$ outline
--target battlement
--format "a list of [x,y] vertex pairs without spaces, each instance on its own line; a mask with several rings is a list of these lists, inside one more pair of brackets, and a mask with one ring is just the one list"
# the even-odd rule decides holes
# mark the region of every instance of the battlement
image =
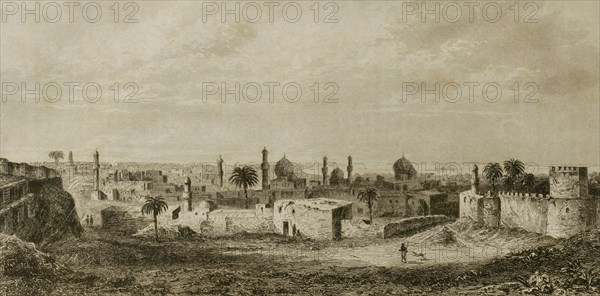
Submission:
[[20,176],[32,179],[48,179],[53,178],[60,177],[60,175],[56,170],[48,168],[44,166],[32,166],[26,163],[17,163],[11,162],[4,158],[0,158],[0,174],[4,174],[16,176]]
[[526,193],[507,191],[499,191],[498,194],[498,196],[502,197],[503,196],[510,196],[528,198],[551,198],[551,196],[550,195],[535,193]]
[[587,176],[587,167],[566,166],[551,166],[550,168],[550,172],[561,173],[576,173],[585,172]]
[[588,198],[588,178],[587,167],[563,166],[551,166],[549,169],[550,195],[554,198],[566,198],[570,199],[575,198]]

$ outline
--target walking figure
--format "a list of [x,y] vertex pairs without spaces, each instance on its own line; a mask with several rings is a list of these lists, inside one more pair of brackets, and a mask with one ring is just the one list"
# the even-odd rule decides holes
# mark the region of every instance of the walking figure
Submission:
[[401,262],[407,263],[407,254],[408,250],[404,243],[402,243],[400,248],[399,250],[401,253]]
[[93,216],[90,216],[90,226],[93,226]]

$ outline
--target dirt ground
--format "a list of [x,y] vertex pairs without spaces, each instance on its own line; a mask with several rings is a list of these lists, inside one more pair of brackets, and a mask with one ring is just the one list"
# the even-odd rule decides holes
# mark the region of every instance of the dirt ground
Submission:
[[[560,271],[562,265],[567,266],[563,259],[573,256],[566,251],[541,251],[537,249],[552,250],[562,242],[514,230],[499,229],[491,230],[462,221],[438,226],[407,237],[384,240],[375,238],[368,239],[348,238],[340,241],[320,242],[290,238],[272,234],[244,234],[209,237],[197,236],[189,238],[175,237],[163,237],[159,243],[148,237],[116,236],[96,228],[87,228],[82,238],[58,242],[43,250],[72,271],[69,275],[6,278],[0,279],[0,295],[482,295],[500,295],[513,294],[524,287],[519,278],[528,277],[538,270],[545,272]],[[480,256],[451,256],[440,251],[456,248],[471,248],[481,252],[485,246],[501,247],[503,257],[497,257],[496,250]],[[409,244],[408,263],[400,264],[397,249],[401,241]],[[598,245],[582,250],[581,260],[596,260],[589,254],[597,254]],[[549,256],[558,256],[550,262],[542,255],[531,260],[531,250]],[[594,292],[593,287],[587,287],[581,295],[588,295]],[[414,256],[413,251],[425,254],[425,258]],[[441,255],[435,256],[435,247]],[[419,243],[428,245],[419,248]]]

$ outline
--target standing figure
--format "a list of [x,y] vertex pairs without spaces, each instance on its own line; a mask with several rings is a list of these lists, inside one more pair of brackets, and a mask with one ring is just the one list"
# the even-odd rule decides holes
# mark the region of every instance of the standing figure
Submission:
[[90,215],[90,226],[93,226],[93,216]]
[[407,263],[407,252],[408,252],[407,248],[403,242],[399,250],[401,253],[401,261],[405,263]]
[[86,225],[89,226],[90,226],[90,216],[88,215],[86,215]]

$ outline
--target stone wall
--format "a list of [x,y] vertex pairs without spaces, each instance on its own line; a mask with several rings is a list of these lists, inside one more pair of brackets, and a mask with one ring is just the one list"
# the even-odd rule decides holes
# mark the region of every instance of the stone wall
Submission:
[[403,235],[422,228],[435,225],[441,223],[452,220],[446,216],[440,215],[434,215],[432,216],[428,216],[412,217],[403,219],[396,222],[389,223],[383,227],[382,234],[382,238],[388,238]]
[[212,225],[214,230],[222,232],[234,233],[241,232],[264,233],[273,233],[273,221],[272,214],[262,212],[256,209],[250,209],[246,210],[242,209],[236,209],[234,210],[216,210],[208,213],[207,218]]
[[595,213],[597,212],[598,204],[598,200],[590,199],[563,199],[561,198],[548,200],[547,229],[546,234],[554,237],[567,238],[579,233],[597,226]]
[[501,211],[500,215],[501,219],[501,224],[504,226],[514,228],[518,227],[529,231],[546,235],[548,204],[547,199],[535,196],[526,196],[522,194],[508,193],[501,193],[500,196]]
[[[300,232],[301,236],[316,239],[332,239],[335,235],[334,224],[339,223],[339,228],[341,232],[341,219],[351,219],[352,215],[352,203],[343,204],[343,202],[339,203],[343,206],[336,208],[320,208],[317,206],[313,206],[302,203],[297,203],[292,200],[283,200],[275,203],[273,210],[273,221],[276,233],[292,236],[294,229]],[[283,229],[287,223],[287,232]]]
[[44,166],[32,166],[26,163],[16,163],[10,162],[4,158],[0,158],[0,174],[5,174],[17,176],[22,176],[31,179],[44,179],[60,177],[60,174],[56,170],[48,168]]

